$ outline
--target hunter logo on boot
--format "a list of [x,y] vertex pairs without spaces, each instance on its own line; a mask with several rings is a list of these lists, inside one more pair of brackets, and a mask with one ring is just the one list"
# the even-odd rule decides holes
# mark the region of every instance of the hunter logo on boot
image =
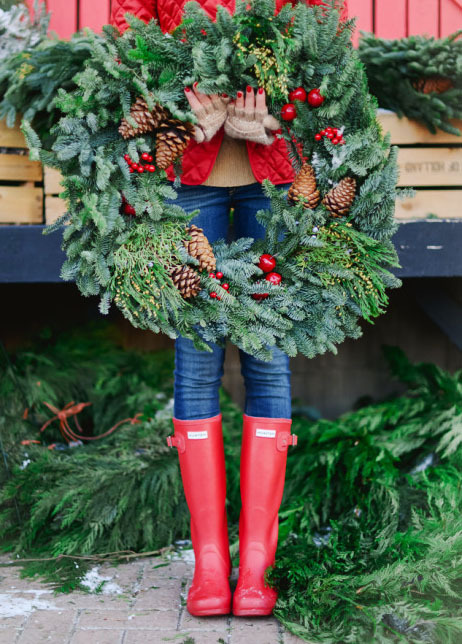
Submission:
[[207,439],[208,437],[208,431],[188,431],[187,434],[188,439]]
[[256,436],[259,437],[271,438],[275,438],[276,434],[276,430],[258,428],[256,430]]

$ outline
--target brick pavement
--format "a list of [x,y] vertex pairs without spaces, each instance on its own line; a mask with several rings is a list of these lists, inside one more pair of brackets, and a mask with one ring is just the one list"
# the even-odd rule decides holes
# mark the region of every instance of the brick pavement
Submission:
[[107,578],[100,594],[76,592],[58,595],[36,580],[20,579],[18,568],[0,567],[0,644],[161,644],[171,642],[175,644],[297,644],[303,641],[289,633],[272,617],[246,618],[230,616],[202,618],[193,617],[186,611],[185,600],[193,569],[192,565],[182,561],[174,561],[163,567],[161,559],[149,558],[114,567],[103,565],[96,572]]

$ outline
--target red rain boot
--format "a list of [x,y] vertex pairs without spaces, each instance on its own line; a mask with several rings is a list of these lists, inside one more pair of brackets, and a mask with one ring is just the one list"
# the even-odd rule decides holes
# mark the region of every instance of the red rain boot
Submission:
[[191,535],[195,558],[195,568],[193,582],[188,594],[187,607],[190,614],[198,616],[226,614],[230,613],[231,598],[229,579],[231,569],[225,505],[226,489],[225,465],[221,418],[221,414],[211,418],[198,420],[183,420],[173,419],[175,434],[167,439],[168,445],[177,447],[185,496],[191,516]]
[[264,576],[266,569],[274,564],[278,535],[278,513],[283,493],[288,446],[297,444],[297,437],[290,434],[291,420],[251,417],[244,414],[244,421],[241,454],[240,483],[242,505],[239,526],[239,547],[240,555],[239,578],[233,600],[233,614],[240,616],[265,615],[271,614],[277,598],[277,592],[265,585]]

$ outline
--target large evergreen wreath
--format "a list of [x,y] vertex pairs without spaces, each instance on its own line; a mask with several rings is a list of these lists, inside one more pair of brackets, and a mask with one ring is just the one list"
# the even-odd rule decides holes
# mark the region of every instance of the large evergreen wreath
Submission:
[[[194,1],[185,5],[183,23],[171,33],[164,35],[154,19],[148,25],[130,16],[130,29],[121,37],[113,27],[104,27],[105,39],[95,38],[85,70],[76,76],[77,90],[59,92],[58,105],[64,115],[54,129],[55,141],[52,151],[40,151],[42,161],[61,170],[69,211],[49,231],[66,223],[63,242],[67,257],[61,277],[76,281],[83,295],[101,294],[101,310],[104,314],[113,300],[134,326],[193,338],[199,348],[207,349],[206,341],[229,341],[263,359],[269,359],[271,346],[277,346],[291,356],[299,351],[310,357],[334,348],[347,337],[360,336],[359,318],[371,321],[387,306],[386,288],[400,283],[387,268],[398,264],[390,238],[395,229],[393,216],[397,189],[397,151],[384,136],[376,119],[376,101],[368,92],[364,68],[351,44],[352,21],[341,23],[336,9],[287,4],[275,15],[274,0],[237,2],[234,16],[219,5],[214,23]],[[195,118],[185,98],[184,87],[196,82],[203,93],[226,93],[233,98],[243,86],[265,87],[271,114],[279,119],[297,177],[288,194],[265,180],[262,187],[271,201],[271,210],[261,210],[257,216],[267,231],[265,240],[241,239],[228,244],[221,240],[211,248],[199,228],[187,227],[192,215],[165,199],[175,197],[179,179],[171,183],[163,170],[174,158],[177,174],[181,169],[180,157],[190,138]],[[26,122],[25,129],[32,147],[39,147],[38,138]]]

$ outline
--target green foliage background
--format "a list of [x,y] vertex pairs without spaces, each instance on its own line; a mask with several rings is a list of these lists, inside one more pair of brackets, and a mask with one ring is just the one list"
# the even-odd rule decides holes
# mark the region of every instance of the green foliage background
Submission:
[[[285,496],[280,515],[280,536],[277,564],[268,577],[280,592],[275,614],[288,628],[310,642],[349,643],[361,641],[387,643],[404,642],[459,643],[462,633],[462,518],[462,371],[451,375],[432,364],[411,365],[400,350],[388,348],[386,354],[393,375],[401,381],[406,393],[353,411],[335,420],[310,421],[302,416],[294,416],[294,429],[300,444],[289,452]],[[0,396],[6,403],[0,411],[0,435],[8,470],[1,468],[2,486],[0,497],[0,535],[3,549],[22,558],[101,553],[120,550],[151,551],[188,536],[188,515],[181,488],[176,452],[165,447],[165,436],[171,431],[172,357],[170,353],[142,354],[122,349],[114,331],[100,325],[52,338],[44,335],[33,345],[3,362]],[[114,422],[142,411],[142,424],[124,426],[105,440],[69,449],[47,450],[47,445],[61,440],[57,425],[51,425],[41,437],[37,431],[52,414],[43,404],[45,400],[62,408],[69,400],[93,402],[81,414],[81,425],[89,434],[103,431]],[[236,562],[239,501],[239,449],[242,414],[224,394],[222,398],[228,478],[228,508],[232,549]],[[77,587],[87,567],[80,561],[78,571],[73,559],[25,564],[24,573],[44,575],[63,591]],[[43,439],[43,445],[21,445],[21,439]],[[22,419],[25,406],[30,410],[27,419]]]

